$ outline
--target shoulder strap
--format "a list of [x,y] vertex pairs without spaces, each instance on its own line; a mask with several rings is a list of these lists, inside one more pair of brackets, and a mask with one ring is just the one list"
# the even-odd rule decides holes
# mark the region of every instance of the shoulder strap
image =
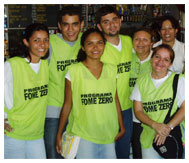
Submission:
[[179,76],[179,74],[175,74],[173,81],[173,99],[170,107],[166,117],[164,121],[164,123],[168,123],[170,120],[171,119],[170,114],[174,103],[177,91],[178,82]]

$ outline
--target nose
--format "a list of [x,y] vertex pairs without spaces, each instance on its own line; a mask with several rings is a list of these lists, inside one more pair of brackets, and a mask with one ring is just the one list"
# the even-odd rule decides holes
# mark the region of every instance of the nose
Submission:
[[165,30],[165,33],[168,33],[170,31],[167,27]]
[[45,41],[41,40],[40,42],[40,46],[43,47],[45,46]]
[[162,58],[160,58],[159,61],[159,63],[163,64],[164,63],[164,59]]
[[97,43],[94,43],[93,45],[93,49],[97,49],[98,46]]
[[73,25],[69,25],[68,30],[69,31],[73,31]]
[[109,25],[110,23],[110,26],[114,26],[115,25],[114,21],[110,21]]
[[143,43],[143,42],[140,38],[138,41],[139,46],[140,45],[144,44]]

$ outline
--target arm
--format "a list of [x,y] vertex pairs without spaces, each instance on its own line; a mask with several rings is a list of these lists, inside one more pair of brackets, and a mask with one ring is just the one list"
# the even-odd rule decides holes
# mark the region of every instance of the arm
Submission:
[[168,136],[168,135],[170,131],[170,129],[168,125],[162,123],[158,123],[149,118],[144,112],[143,109],[142,102],[138,101],[135,101],[134,99],[134,111],[137,118],[143,123],[149,126],[155,130],[157,134],[161,135],[162,136]]
[[11,66],[9,61],[8,61],[4,63],[4,133],[6,136],[6,131],[11,132],[14,130],[9,124],[8,120],[7,116],[8,117],[6,109],[7,110],[11,110],[13,106],[13,76]]
[[115,139],[115,141],[119,140],[125,133],[125,126],[124,126],[122,113],[120,104],[117,93],[116,91],[115,99],[118,116],[118,118],[120,129],[120,130],[118,134]]
[[172,119],[168,124],[172,127],[174,128],[176,126],[182,122],[185,118],[185,79],[186,78],[183,77],[179,78],[177,92],[177,96],[176,94],[177,100],[177,107],[179,107],[179,109],[177,113],[176,113]]
[[[182,78],[179,78],[177,91],[177,107],[181,108],[178,111],[170,121],[168,124],[169,128],[170,126],[170,132],[172,127],[173,128],[178,125],[184,120],[185,116],[185,81],[184,77],[180,77]],[[159,143],[163,144],[165,141],[166,137],[163,138],[163,137],[156,135],[157,136],[155,140],[157,140],[157,144]]]
[[6,131],[11,132],[15,130],[8,124],[8,119],[6,117],[4,120],[4,133],[6,136]]
[[175,127],[181,123],[185,118],[185,102],[184,100],[180,108],[173,118],[173,119],[169,121],[168,125],[174,128]]
[[65,99],[64,103],[60,116],[59,126],[56,139],[56,149],[59,154],[61,153],[61,148],[62,140],[61,142],[62,132],[63,130],[67,121],[72,108],[72,96],[71,83],[70,81],[66,79],[65,86]]
[[[169,130],[170,133],[171,129],[172,128],[173,128],[180,124],[185,118],[185,101],[184,101],[181,106],[181,107],[177,113],[175,115],[172,120],[171,119],[167,125],[167,127],[168,125],[170,129]],[[166,139],[166,137],[162,136],[161,137],[158,133],[155,138],[155,143],[156,141],[157,145],[165,144],[164,143]]]

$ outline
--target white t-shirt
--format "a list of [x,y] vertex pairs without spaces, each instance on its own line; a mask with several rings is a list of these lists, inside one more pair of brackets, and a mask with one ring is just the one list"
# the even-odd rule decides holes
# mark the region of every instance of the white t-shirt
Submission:
[[109,42],[112,46],[113,46],[119,51],[121,51],[122,47],[122,44],[121,37],[118,45],[115,45]]
[[[9,61],[8,61],[4,63],[4,104],[6,108],[10,110],[13,106],[13,76],[11,66]],[[40,68],[41,61],[41,59],[39,63],[29,63],[31,67],[34,71],[36,73],[38,73]],[[7,118],[7,114],[5,112],[4,114],[4,118]],[[24,59],[28,62],[30,61],[26,58]]]

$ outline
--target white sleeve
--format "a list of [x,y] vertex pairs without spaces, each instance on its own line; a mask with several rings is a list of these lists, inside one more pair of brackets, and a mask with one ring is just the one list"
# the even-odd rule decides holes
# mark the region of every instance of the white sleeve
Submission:
[[69,75],[69,70],[68,70],[65,76],[65,78],[69,80],[70,81],[71,81],[70,74]]
[[180,77],[178,82],[177,95],[176,94],[177,101],[177,105],[179,108],[185,99],[185,78],[184,77]]
[[143,101],[141,99],[141,95],[139,90],[136,84],[135,84],[134,88],[131,94],[130,98],[133,102],[134,100],[137,101]]
[[[10,63],[8,61],[4,63],[4,104],[6,108],[10,110],[13,106],[13,76]],[[5,119],[7,115],[6,113],[5,113],[4,114]]]

